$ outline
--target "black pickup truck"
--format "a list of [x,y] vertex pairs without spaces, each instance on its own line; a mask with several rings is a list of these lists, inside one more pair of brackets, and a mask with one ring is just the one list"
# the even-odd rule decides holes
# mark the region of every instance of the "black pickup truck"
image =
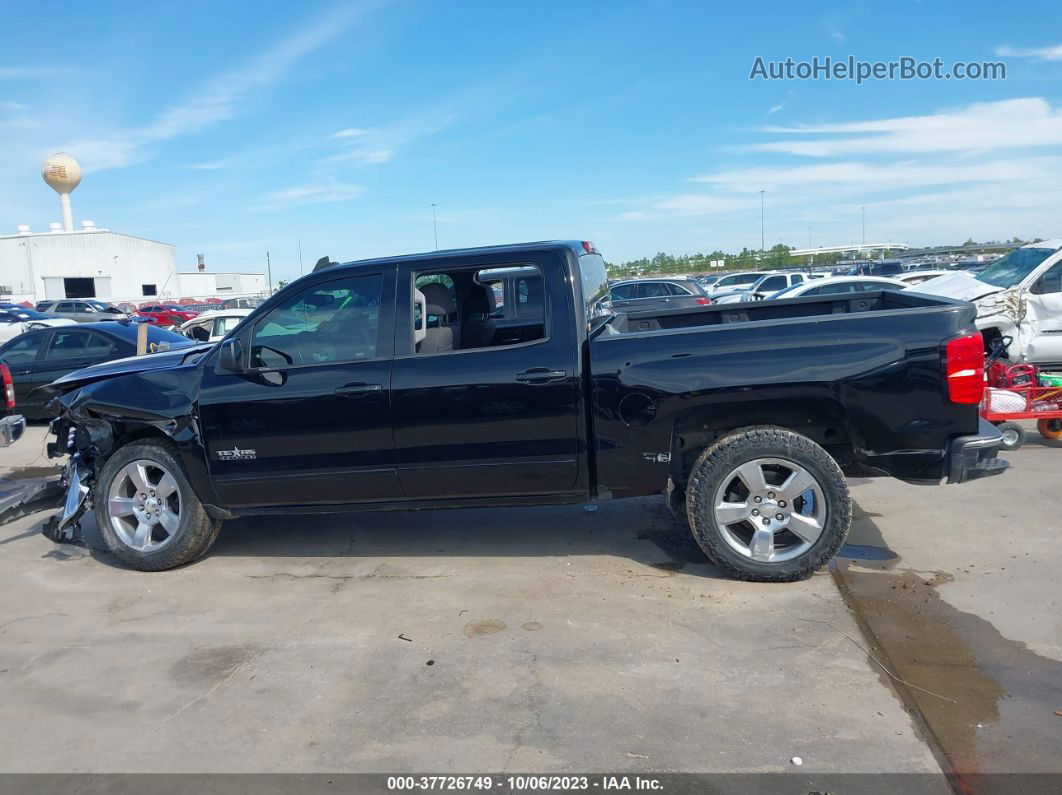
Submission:
[[[69,374],[47,387],[60,403],[50,455],[69,454],[67,502],[50,531],[55,538],[70,537],[90,504],[108,548],[135,568],[159,571],[204,555],[227,518],[265,513],[574,503],[658,494],[687,515],[696,540],[711,559],[737,578],[782,582],[804,577],[831,559],[846,538],[852,513],[843,467],[929,484],[955,483],[1004,471],[997,430],[978,420],[984,359],[971,304],[912,293],[890,291],[625,314],[612,313],[604,260],[589,242],[545,242],[380,259],[325,267],[288,285],[218,343],[111,362]],[[504,328],[496,327],[498,297],[509,302]],[[507,284],[515,273],[527,277],[516,290]]]

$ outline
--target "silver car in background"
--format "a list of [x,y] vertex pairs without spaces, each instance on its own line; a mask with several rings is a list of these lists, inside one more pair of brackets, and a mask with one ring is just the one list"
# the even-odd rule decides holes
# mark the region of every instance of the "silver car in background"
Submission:
[[702,286],[692,278],[677,277],[668,279],[641,279],[620,281],[610,286],[610,290],[613,309],[624,312],[697,307],[712,303]]
[[36,303],[36,311],[58,317],[67,318],[80,323],[91,322],[128,320],[130,316],[125,312],[110,303],[93,299],[61,299],[43,301]]

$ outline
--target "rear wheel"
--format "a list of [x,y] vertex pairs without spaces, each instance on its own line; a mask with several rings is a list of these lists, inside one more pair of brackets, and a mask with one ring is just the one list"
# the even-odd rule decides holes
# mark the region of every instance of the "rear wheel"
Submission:
[[161,441],[133,442],[121,448],[104,464],[96,485],[95,510],[98,528],[110,551],[135,568],[146,571],[164,570],[191,562],[205,553],[216,539],[221,523],[208,515],[189,483],[171,445]]
[[844,543],[851,521],[851,502],[845,478],[835,461],[822,447],[806,437],[783,428],[758,426],[728,435],[704,451],[694,465],[687,489],[687,511],[695,540],[715,563],[739,579],[777,582],[804,579],[831,559]]
[[1024,428],[1020,424],[1010,421],[1001,423],[997,426],[1002,435],[1002,439],[1001,448],[1006,451],[1011,451],[1020,448],[1024,443],[1026,435]]
[[1039,433],[1045,438],[1055,440],[1062,438],[1062,419],[1042,419],[1037,421],[1037,428]]

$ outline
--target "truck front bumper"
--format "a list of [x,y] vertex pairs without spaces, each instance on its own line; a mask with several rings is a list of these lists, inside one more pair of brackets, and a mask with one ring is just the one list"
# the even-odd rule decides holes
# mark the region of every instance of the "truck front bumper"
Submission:
[[22,415],[11,415],[0,419],[0,447],[8,447],[19,439],[23,434],[27,423]]
[[948,450],[948,462],[947,483],[952,484],[1000,474],[1009,467],[1009,462],[996,457],[1002,441],[1002,435],[998,429],[982,418],[979,423],[979,433],[955,438],[950,442]]

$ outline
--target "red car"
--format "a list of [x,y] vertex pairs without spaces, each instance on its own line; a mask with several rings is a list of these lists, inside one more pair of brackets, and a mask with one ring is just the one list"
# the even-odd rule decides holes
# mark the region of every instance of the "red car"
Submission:
[[179,325],[198,316],[198,312],[185,310],[174,304],[145,304],[140,306],[137,315],[149,318],[155,323],[161,325]]

